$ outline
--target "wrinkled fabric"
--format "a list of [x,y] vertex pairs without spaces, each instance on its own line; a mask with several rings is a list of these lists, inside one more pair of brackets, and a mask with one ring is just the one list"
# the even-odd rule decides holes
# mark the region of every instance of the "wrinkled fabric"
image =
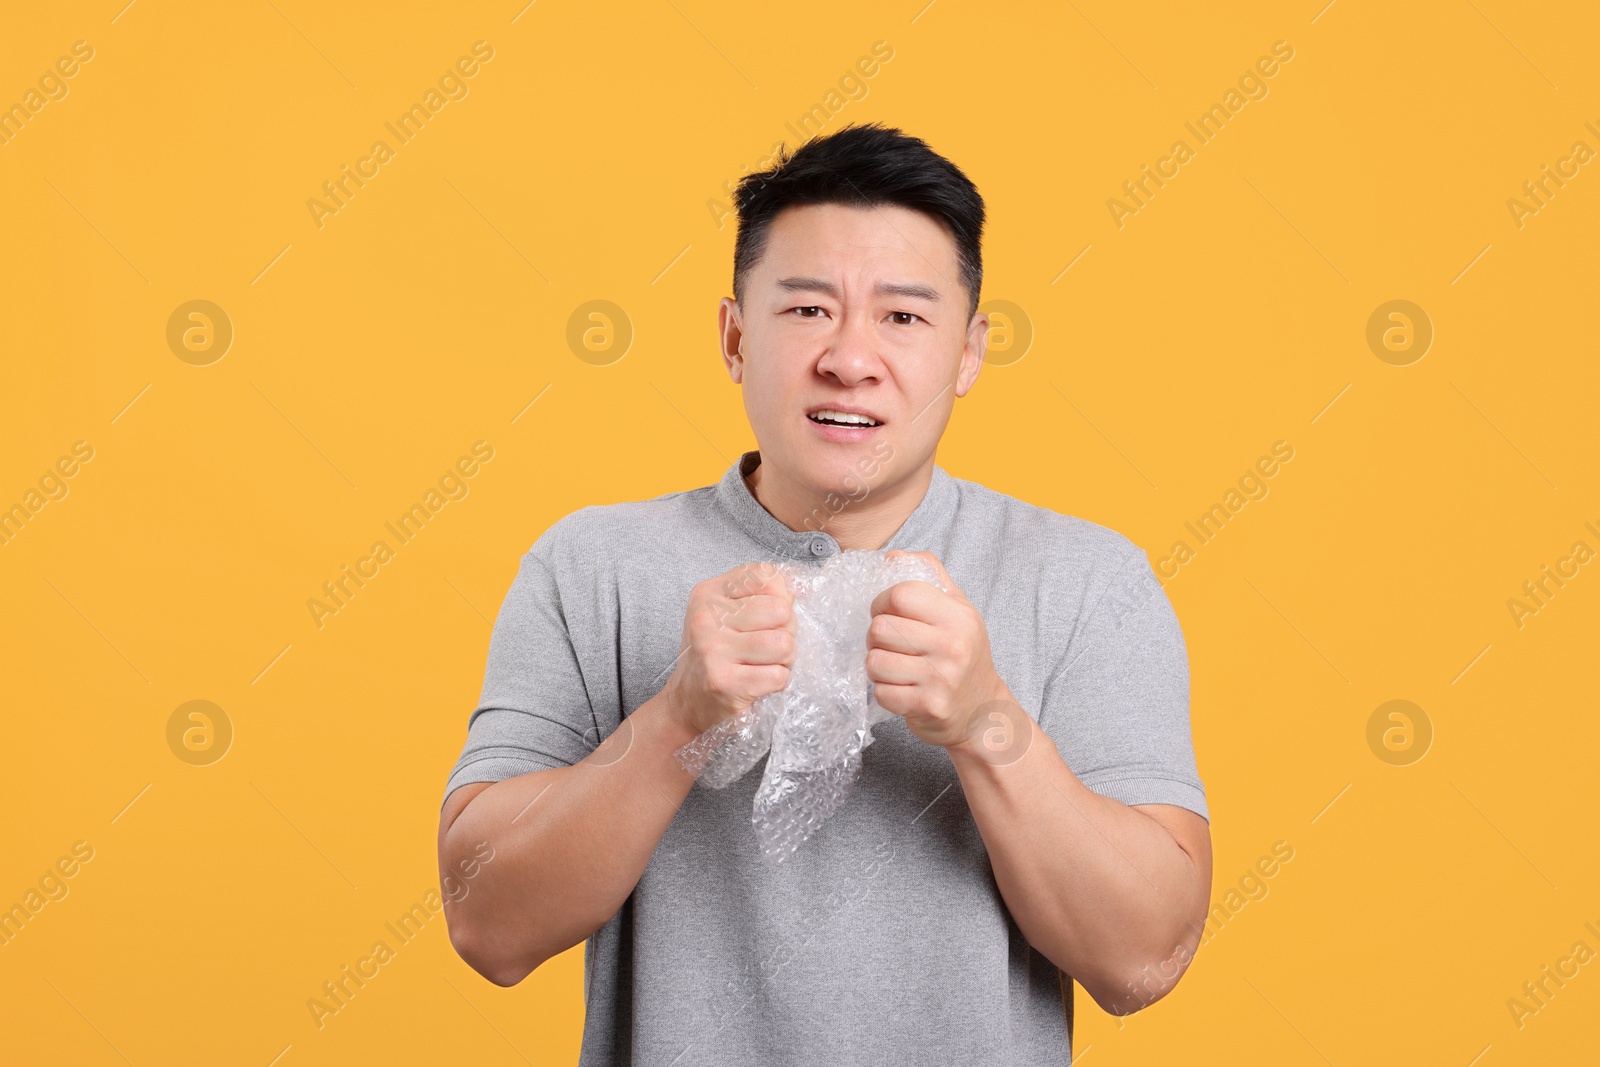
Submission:
[[722,789],[743,777],[764,755],[768,756],[762,782],[753,801],[752,822],[764,861],[780,864],[814,834],[844,801],[861,770],[863,749],[872,743],[872,726],[892,716],[878,704],[865,665],[872,602],[881,591],[900,582],[917,579],[944,589],[932,565],[908,554],[890,558],[887,551],[845,550],[819,567],[776,563],[793,594],[797,625],[796,658],[786,688],[758,698],[749,708],[723,721],[677,751],[678,761],[706,787]]

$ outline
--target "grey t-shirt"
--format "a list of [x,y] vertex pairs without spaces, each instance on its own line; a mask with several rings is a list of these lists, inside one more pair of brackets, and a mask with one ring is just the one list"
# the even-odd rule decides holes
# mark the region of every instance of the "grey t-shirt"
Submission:
[[[1063,1065],[1071,1059],[1072,982],[1023,938],[998,891],[983,843],[948,753],[916,738],[897,716],[875,726],[859,780],[841,808],[784,864],[766,867],[750,820],[764,762],[725,790],[693,786],[626,903],[584,946],[586,1012],[580,1066],[687,1067],[694,1065]],[[1174,612],[1143,551],[1115,531],[999,493],[935,467],[928,494],[884,548],[933,552],[985,618],[997,672],[1088,788],[1127,804],[1172,803],[1209,818],[1189,732],[1187,648]],[[527,551],[493,628],[483,692],[446,790],[576,763],[665,685],[678,654],[684,612],[693,585],[754,559],[819,563],[842,550],[828,533],[789,529],[755,500],[743,478],[761,459],[751,450],[717,484],[634,502],[584,507],[555,522]]]

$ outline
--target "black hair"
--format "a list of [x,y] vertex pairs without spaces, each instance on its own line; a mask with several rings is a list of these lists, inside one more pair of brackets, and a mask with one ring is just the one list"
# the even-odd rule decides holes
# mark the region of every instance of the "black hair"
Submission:
[[957,166],[931,149],[924,141],[878,123],[846,125],[830,135],[814,137],[791,154],[784,145],[771,169],[744,176],[733,194],[738,220],[733,279],[735,301],[743,301],[743,282],[764,252],[771,224],[784,207],[831,203],[867,208],[886,203],[925,213],[942,223],[955,241],[960,278],[969,296],[968,319],[977,308],[982,278],[981,238],[985,219],[984,201],[975,186]]

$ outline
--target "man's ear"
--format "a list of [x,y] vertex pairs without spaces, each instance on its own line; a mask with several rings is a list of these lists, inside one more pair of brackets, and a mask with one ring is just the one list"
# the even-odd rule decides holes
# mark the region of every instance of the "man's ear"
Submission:
[[742,313],[734,298],[725,297],[720,301],[718,323],[722,357],[734,383],[741,383],[744,364],[742,352]]
[[964,396],[969,392],[976,380],[983,364],[987,346],[989,322],[987,315],[981,312],[975,312],[969,324],[957,377],[955,393],[958,398]]

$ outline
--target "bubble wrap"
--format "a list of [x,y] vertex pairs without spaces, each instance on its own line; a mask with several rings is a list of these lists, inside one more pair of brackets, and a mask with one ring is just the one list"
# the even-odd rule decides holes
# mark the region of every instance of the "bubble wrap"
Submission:
[[741,778],[767,753],[768,758],[751,816],[765,861],[782,862],[813,834],[841,805],[861,770],[862,750],[872,742],[871,726],[892,716],[877,703],[865,667],[871,603],[882,590],[905,580],[922,580],[944,589],[932,565],[908,554],[892,558],[883,550],[846,550],[819,566],[775,563],[792,591],[797,624],[796,657],[786,689],[758,698],[747,710],[730,717],[676,751],[680,763],[704,785],[721,789]]

